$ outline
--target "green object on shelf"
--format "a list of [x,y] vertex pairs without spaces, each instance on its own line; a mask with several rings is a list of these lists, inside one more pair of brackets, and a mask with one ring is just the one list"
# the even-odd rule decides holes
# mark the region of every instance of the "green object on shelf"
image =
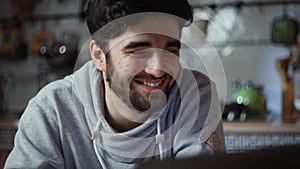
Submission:
[[272,40],[274,43],[285,44],[292,44],[297,41],[297,37],[299,30],[299,25],[297,19],[293,17],[288,15],[287,9],[287,5],[285,3],[283,6],[283,15],[274,19],[274,20],[272,23],[272,27],[271,34]]
[[243,88],[239,90],[233,95],[233,101],[239,104],[242,104],[246,106],[246,109],[250,116],[251,115],[264,115],[266,112],[266,99],[264,95],[260,90],[256,89],[247,89]]
[[297,20],[287,16],[283,16],[274,20],[272,26],[272,40],[274,43],[291,44],[295,42],[297,38],[298,30],[299,28]]

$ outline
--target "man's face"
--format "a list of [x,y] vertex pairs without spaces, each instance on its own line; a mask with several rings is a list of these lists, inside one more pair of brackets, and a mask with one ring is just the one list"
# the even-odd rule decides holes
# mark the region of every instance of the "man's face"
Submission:
[[[157,95],[150,96],[150,93],[154,93],[161,90],[167,97],[179,71],[179,51],[180,47],[179,34],[179,28],[178,23],[175,19],[164,16],[165,17],[149,17],[144,19],[138,24],[127,28],[123,34],[109,41],[108,43],[110,50],[106,55],[107,67],[106,72],[104,73],[111,89],[124,103],[131,108],[137,109],[139,111],[144,111],[149,110],[151,106],[155,106],[154,102],[163,102],[164,97]],[[159,27],[159,23],[163,23],[168,22],[167,26]],[[155,33],[143,33],[146,32],[158,32],[161,34]],[[151,103],[149,96],[155,101]]]

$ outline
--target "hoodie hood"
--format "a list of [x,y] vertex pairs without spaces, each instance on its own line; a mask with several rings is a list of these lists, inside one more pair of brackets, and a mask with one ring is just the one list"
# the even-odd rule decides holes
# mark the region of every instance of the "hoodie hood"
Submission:
[[[93,133],[98,132],[96,144],[102,156],[107,155],[117,160],[124,162],[132,162],[134,159],[148,157],[152,157],[160,154],[156,142],[155,136],[158,132],[158,126],[165,137],[164,146],[164,153],[170,150],[183,138],[191,131],[196,128],[203,128],[203,132],[199,135],[199,142],[205,142],[218,125],[220,118],[214,114],[220,114],[219,110],[215,108],[211,112],[211,106],[201,107],[201,98],[206,98],[210,102],[218,98],[210,97],[215,94],[209,93],[208,95],[200,92],[199,88],[208,87],[212,87],[206,83],[212,83],[207,78],[203,78],[199,81],[195,80],[195,72],[185,70],[181,70],[174,86],[171,90],[167,104],[163,110],[159,114],[160,124],[157,124],[157,120],[148,120],[141,125],[127,132],[119,133],[113,130],[105,119],[105,92],[101,72],[97,69],[92,61],[88,61],[84,66],[74,73],[73,94],[74,92],[74,107],[78,116],[81,125],[86,134],[92,139]],[[208,101],[203,99],[203,103]],[[205,121],[209,118],[209,122]],[[202,112],[201,114],[197,112]]]

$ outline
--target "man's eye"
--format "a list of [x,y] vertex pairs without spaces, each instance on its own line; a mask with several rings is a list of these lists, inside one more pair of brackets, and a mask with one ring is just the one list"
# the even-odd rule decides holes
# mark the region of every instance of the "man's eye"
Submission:
[[170,53],[177,54],[179,53],[179,50],[168,50]]
[[140,50],[136,51],[132,51],[128,52],[132,55],[130,56],[137,57],[145,57],[150,55],[150,51],[148,50]]
[[179,53],[179,50],[173,49],[175,50],[169,49],[171,50],[163,50],[164,55],[168,55],[168,56],[172,55],[176,55],[176,57]]

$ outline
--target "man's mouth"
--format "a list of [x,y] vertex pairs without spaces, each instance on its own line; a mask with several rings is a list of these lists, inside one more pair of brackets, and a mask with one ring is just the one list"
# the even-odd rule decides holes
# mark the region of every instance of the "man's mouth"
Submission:
[[159,86],[162,82],[163,81],[156,82],[156,83],[144,81],[143,84],[150,87],[155,87]]
[[134,79],[134,82],[144,88],[145,90],[150,91],[156,89],[161,89],[164,81],[166,80],[164,79],[156,79],[150,80],[146,79],[148,80],[140,79]]

